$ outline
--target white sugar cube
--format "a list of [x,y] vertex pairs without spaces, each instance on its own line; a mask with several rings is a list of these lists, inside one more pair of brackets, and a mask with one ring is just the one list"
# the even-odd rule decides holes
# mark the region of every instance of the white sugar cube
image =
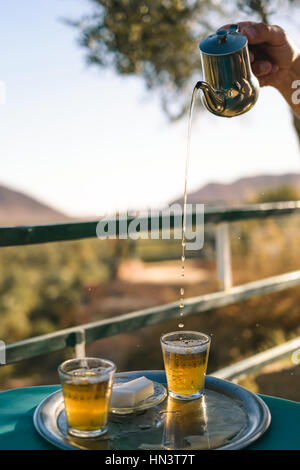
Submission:
[[111,400],[111,407],[117,408],[128,407],[132,407],[136,405],[150,396],[154,393],[154,386],[152,381],[143,376],[134,380],[121,384],[117,384],[113,386]]

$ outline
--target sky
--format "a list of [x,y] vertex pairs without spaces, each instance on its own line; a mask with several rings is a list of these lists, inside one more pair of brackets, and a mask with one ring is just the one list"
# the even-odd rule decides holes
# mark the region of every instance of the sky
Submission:
[[[160,207],[182,195],[184,186],[184,176],[187,140],[187,118],[171,125],[161,110],[157,95],[147,91],[142,80],[136,77],[119,77],[112,71],[89,67],[85,63],[84,51],[77,45],[77,31],[66,25],[61,18],[77,19],[91,10],[88,0],[0,0],[0,82],[5,83],[6,103],[0,105],[0,159],[1,163],[0,184],[23,192],[69,215],[83,217],[98,216],[117,210]],[[240,177],[262,174],[277,174],[300,171],[300,159],[298,142],[292,127],[289,109],[280,94],[270,87],[263,87],[254,109],[242,116],[230,119],[217,117],[204,110],[196,114],[193,119],[188,191],[192,191],[210,182],[231,182]],[[300,39],[296,25],[286,17],[276,18],[276,23],[283,26],[300,46]]]

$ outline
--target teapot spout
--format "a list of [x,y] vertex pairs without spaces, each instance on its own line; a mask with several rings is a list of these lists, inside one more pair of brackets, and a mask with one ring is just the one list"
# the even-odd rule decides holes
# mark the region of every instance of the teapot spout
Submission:
[[225,108],[225,97],[222,92],[218,92],[208,83],[204,81],[198,81],[195,87],[202,90],[204,95],[202,100],[207,109],[214,114],[221,116],[223,115]]

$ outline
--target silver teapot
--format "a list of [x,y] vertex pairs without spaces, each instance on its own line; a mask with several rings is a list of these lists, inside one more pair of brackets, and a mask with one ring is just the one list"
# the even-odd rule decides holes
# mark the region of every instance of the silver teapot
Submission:
[[203,90],[202,100],[206,108],[214,114],[220,116],[231,117],[240,115],[250,110],[256,102],[259,94],[259,83],[252,71],[250,61],[248,47],[248,42],[247,37],[238,32],[238,25],[233,24],[227,29],[222,29],[211,35],[202,41],[199,46],[201,54],[202,68],[204,77],[204,81],[200,81],[196,84],[196,88]]

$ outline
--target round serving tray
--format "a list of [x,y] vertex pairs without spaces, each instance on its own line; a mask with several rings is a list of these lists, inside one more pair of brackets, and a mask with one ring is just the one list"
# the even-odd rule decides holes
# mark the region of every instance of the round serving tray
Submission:
[[[146,410],[139,411],[135,414],[121,416],[110,414],[107,434],[97,439],[79,439],[68,435],[64,407],[63,395],[61,389],[47,396],[37,407],[34,414],[34,426],[41,436],[57,447],[63,449],[135,450],[142,449],[170,450],[177,449],[193,450],[198,449],[235,450],[247,447],[262,435],[270,425],[271,417],[269,409],[263,400],[254,393],[237,384],[207,375],[205,385],[205,394],[202,400],[183,401],[173,400],[168,397],[161,403]],[[161,383],[165,381],[164,374],[153,373],[147,374],[145,370],[144,375],[151,379],[157,380],[158,375]],[[128,377],[132,377],[135,373],[127,373]],[[117,375],[124,377],[125,373]]]

